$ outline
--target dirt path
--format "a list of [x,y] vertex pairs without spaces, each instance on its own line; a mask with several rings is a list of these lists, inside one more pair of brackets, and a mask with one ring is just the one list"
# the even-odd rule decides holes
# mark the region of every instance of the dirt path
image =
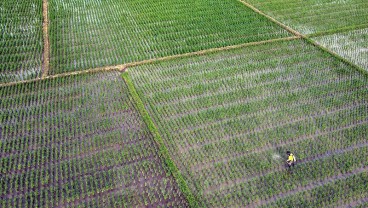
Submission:
[[243,0],[239,0],[240,2],[246,6],[251,9],[255,12],[265,17],[276,24],[298,37],[303,37],[304,39],[304,35],[282,23],[270,16],[261,11],[252,5]]
[[48,0],[43,0],[43,39],[44,43],[43,60],[43,71],[42,78],[44,78],[47,76],[49,69],[50,48],[49,41],[48,26],[49,22],[48,15]]
[[164,61],[199,55],[203,55],[215,52],[228,50],[263,44],[275,42],[286,41],[298,39],[301,37],[293,36],[291,37],[281,38],[255,42],[241,44],[217,48],[213,48],[189,53],[175,55],[158,58],[150,59],[137,62],[134,62],[123,64],[111,66],[101,67],[77,71],[63,73],[49,76],[44,72],[42,77],[40,78],[26,80],[13,82],[3,83],[0,84],[0,87],[17,85],[18,84],[29,83],[38,81],[46,79],[51,79],[59,77],[63,77],[76,75],[83,74],[94,73],[104,71],[117,71],[124,72],[127,68],[141,65]]

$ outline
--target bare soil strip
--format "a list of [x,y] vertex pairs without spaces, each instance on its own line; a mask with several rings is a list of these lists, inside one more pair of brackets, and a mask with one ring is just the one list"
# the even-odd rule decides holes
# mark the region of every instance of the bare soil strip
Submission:
[[[253,179],[262,177],[268,174],[285,170],[285,166],[284,164],[280,164],[280,166],[267,171],[264,171],[261,173],[254,174],[254,176],[235,179],[231,181],[227,181],[222,183],[223,184],[218,184],[208,188],[208,189],[204,191],[205,195],[215,191],[217,191],[221,189],[228,189],[237,185],[241,183],[244,183]],[[329,157],[333,155],[343,154],[347,152],[352,151],[355,149],[366,147],[368,146],[368,142],[364,142],[364,143],[357,144],[343,149],[338,149],[332,152],[330,151],[320,155],[311,156],[311,157],[298,160],[298,165],[311,162],[323,159]],[[368,169],[368,167],[365,167],[365,169]]]
[[275,42],[291,40],[299,39],[301,37],[297,36],[294,36],[290,37],[273,39],[262,41],[247,43],[236,45],[226,46],[224,47],[207,49],[199,51],[175,55],[152,59],[140,61],[138,62],[126,63],[127,67],[132,67],[140,65],[148,64],[160,61],[165,61],[174,59],[179,58],[188,57],[198,55],[203,55],[215,52],[221,51],[225,51],[227,50],[241,48],[251,46],[258,45]]
[[112,70],[123,72],[129,67],[132,67],[147,64],[163,61],[171,60],[174,59],[187,57],[194,56],[199,55],[197,56],[204,55],[210,53],[240,48],[251,46],[264,44],[268,43],[286,41],[298,39],[301,38],[298,36],[293,36],[291,37],[281,38],[255,42],[241,44],[217,48],[213,48],[200,51],[169,56],[164,57],[145,60],[137,62],[133,62],[119,65],[110,66],[94,68],[85,70],[70,72],[63,73],[49,76],[47,75],[43,76],[40,78],[26,80],[13,82],[5,83],[0,84],[0,87],[11,86],[19,84],[29,83],[47,79],[77,75],[84,74],[99,72],[104,71],[114,71]]
[[343,180],[354,175],[368,171],[368,167],[363,167],[354,170],[350,172],[343,174],[339,174],[321,181],[316,181],[308,185],[303,187],[299,187],[293,190],[291,190],[285,193],[282,193],[276,196],[271,197],[267,200],[261,201],[256,204],[250,206],[250,207],[261,206],[265,205],[280,199],[293,195],[299,192],[302,192],[309,191],[318,187],[326,184],[335,182],[339,180]]
[[47,76],[49,69],[49,65],[50,51],[49,53],[50,48],[49,41],[48,26],[49,22],[48,17],[48,0],[43,0],[43,39],[44,43],[43,62],[43,71],[42,78],[44,78]]

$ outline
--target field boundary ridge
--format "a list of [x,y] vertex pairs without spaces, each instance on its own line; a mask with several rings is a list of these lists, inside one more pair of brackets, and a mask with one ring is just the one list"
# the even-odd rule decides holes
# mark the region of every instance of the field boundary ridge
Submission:
[[261,15],[262,15],[271,21],[277,24],[285,29],[290,32],[304,40],[308,43],[311,44],[323,52],[330,54],[331,56],[344,63],[351,67],[356,69],[356,70],[364,75],[368,76],[368,70],[365,70],[361,67],[343,57],[336,53],[325,47],[313,40],[309,37],[287,26],[281,22],[270,16],[261,11],[251,4],[246,2],[245,0],[238,0],[246,6],[251,9],[255,12]]
[[168,56],[140,61],[127,63],[123,64],[92,68],[78,71],[67,72],[53,75],[47,75],[40,78],[31,79],[19,81],[3,83],[0,83],[0,87],[10,86],[14,85],[27,83],[49,79],[76,75],[106,71],[110,71],[115,70],[123,72],[129,67],[133,67],[141,65],[148,64],[176,59],[194,56],[199,56],[217,52],[235,49],[264,44],[276,42],[289,41],[301,38],[298,36],[292,36],[290,37],[280,38],[254,42],[246,43],[241,44],[209,49],[187,53]]
[[138,94],[130,77],[126,71],[121,75],[128,88],[128,90],[132,97],[132,99],[142,117],[152,135],[155,142],[158,146],[159,154],[163,159],[169,170],[175,179],[178,184],[179,188],[182,192],[189,203],[190,207],[199,207],[197,200],[191,191],[185,180],[176,165],[174,161],[171,157],[167,148],[159,132],[152,119],[146,110],[143,103]]
[[42,64],[43,72],[41,77],[44,78],[47,76],[50,66],[50,48],[49,41],[48,26],[49,22],[48,15],[48,0],[43,0],[43,7],[42,5],[43,11],[42,10],[43,16],[43,28],[42,26],[44,44],[43,45],[43,62]]
[[297,31],[282,23],[274,18],[270,16],[258,9],[256,7],[249,3],[243,0],[237,0],[246,6],[247,7],[251,9],[255,12],[265,17],[269,20],[278,25],[290,33],[298,37],[304,37],[304,35]]

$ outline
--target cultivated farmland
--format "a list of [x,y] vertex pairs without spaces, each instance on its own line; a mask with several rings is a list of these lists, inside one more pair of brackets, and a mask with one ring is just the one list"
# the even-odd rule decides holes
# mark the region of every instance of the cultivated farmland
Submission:
[[186,207],[187,203],[173,178],[169,173],[158,153],[158,149],[147,127],[135,109],[126,87],[119,73],[113,72],[54,79],[2,88],[0,96],[1,126],[0,130],[1,140],[0,147],[1,159],[0,163],[1,183],[1,207],[27,207],[84,206],[88,207],[115,206],[119,207],[146,206],[163,206]]
[[[295,40],[254,46],[236,50],[138,67],[129,71],[141,97],[158,128],[166,144],[193,191],[202,200],[204,206],[219,207],[265,205],[273,201],[274,197],[283,198],[305,190],[314,193],[321,187],[312,187],[316,181],[323,183],[330,181],[334,183],[359,173],[367,172],[367,160],[353,162],[355,157],[368,158],[368,145],[366,137],[368,130],[368,90],[367,77],[346,65],[300,40]],[[299,157],[300,161],[293,177],[286,174],[282,159],[287,149],[293,149]],[[364,197],[364,186],[353,190],[352,196]],[[331,198],[327,197],[318,199],[325,203],[331,203],[341,198],[337,196]],[[362,174],[356,177],[367,182],[367,174]],[[286,204],[298,205],[298,201],[287,201]],[[328,195],[329,189],[317,193]],[[311,196],[305,204],[314,203]],[[344,197],[347,202],[355,198]]]
[[[42,0],[16,1],[2,0],[0,7],[0,207],[318,207],[368,207],[368,59],[367,52],[368,4],[366,0],[172,0]],[[297,156],[297,164],[291,169],[286,168],[286,150],[290,150]]]
[[368,28],[364,28],[366,29],[361,29],[345,32],[338,33],[330,35],[321,36],[314,38],[314,40],[331,50],[361,67],[366,70],[368,70]]
[[245,2],[249,2],[257,8],[300,32],[304,34],[310,34],[339,28],[350,27],[356,25],[368,25],[368,1],[364,0],[244,0]]
[[39,77],[42,72],[42,52],[43,48],[42,41],[42,0],[29,0],[25,1],[15,0],[2,0],[0,3],[0,28],[1,32],[0,37],[0,83],[30,79]]
[[283,37],[288,36],[287,32],[268,21],[262,16],[258,15],[237,1],[231,0],[188,0],[184,1],[172,0],[153,1],[139,0],[117,1],[113,0],[95,1],[50,0],[50,37],[51,49],[50,70],[51,74],[110,65],[114,65],[191,52],[212,48]]

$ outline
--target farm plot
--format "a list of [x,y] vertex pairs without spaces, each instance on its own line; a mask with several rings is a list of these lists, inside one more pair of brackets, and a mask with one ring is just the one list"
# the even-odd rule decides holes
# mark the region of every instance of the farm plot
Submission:
[[0,83],[22,80],[35,78],[40,76],[42,72],[42,52],[43,48],[42,33],[42,0],[31,0],[25,1],[15,0],[2,0],[0,4]]
[[50,0],[50,41],[51,47],[50,70],[51,74],[125,63],[197,51],[212,48],[265,40],[289,36],[288,33],[262,16],[255,13],[237,1],[231,0],[189,0],[185,1],[173,0],[148,1],[142,0],[135,0],[119,1],[115,0],[95,1]]
[[368,28],[363,29],[355,30],[346,32],[329,35],[312,38],[317,42],[323,46],[331,50],[361,67],[368,70]]
[[[356,158],[368,158],[368,142],[366,138],[368,131],[368,83],[367,76],[335,59],[328,54],[300,40],[293,40],[260,45],[172,61],[141,66],[130,69],[129,73],[146,108],[151,115],[171,154],[195,195],[200,198],[203,206],[213,207],[264,206],[274,203],[275,199],[288,198],[287,204],[295,203],[292,196],[301,197],[300,193],[319,194],[319,202],[324,203],[339,199],[345,193],[343,200],[347,203],[366,196],[368,192],[365,187],[359,186],[351,190],[341,189],[352,180],[355,185],[367,180],[367,160],[356,160]],[[284,166],[285,154],[286,150],[292,150],[299,160],[292,176],[288,174]],[[327,185],[338,188],[335,196],[330,194],[331,189]],[[304,199],[303,203],[312,203],[314,197]]]
[[0,207],[75,207],[79,206],[88,207],[141,207],[146,206],[163,207],[186,207],[187,203],[172,176],[168,173],[167,169],[158,153],[158,149],[147,127],[137,112],[125,85],[119,73],[113,72],[52,79],[8,87],[0,87],[0,175],[1,179],[0,190]]
[[355,25],[368,24],[368,1],[364,0],[308,0],[304,1],[298,0],[241,0],[251,4],[257,8],[280,21],[298,31],[305,34],[310,34],[323,31],[332,30],[339,28],[351,26]]

